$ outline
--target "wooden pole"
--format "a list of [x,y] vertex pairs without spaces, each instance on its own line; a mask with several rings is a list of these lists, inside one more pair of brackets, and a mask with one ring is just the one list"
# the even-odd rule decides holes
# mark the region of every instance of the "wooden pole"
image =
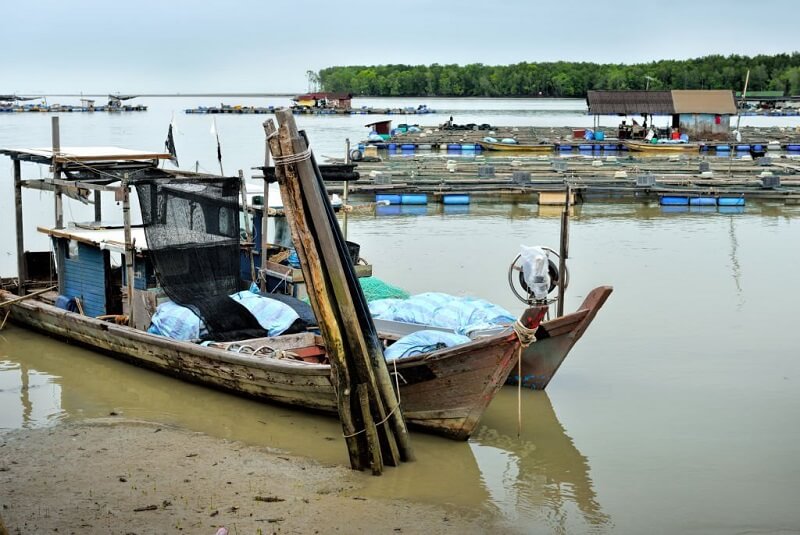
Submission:
[[368,436],[370,467],[372,471],[373,475],[380,475],[383,469],[383,465],[377,430],[374,421],[371,416],[369,395],[368,390],[365,384],[362,383],[357,385],[357,391],[362,413],[364,417],[364,429]]
[[[53,177],[57,180],[61,179],[61,165],[57,160],[57,156],[60,151],[60,136],[59,117],[55,116],[51,118],[52,138],[52,155]],[[54,184],[54,201],[55,223],[55,229],[64,229],[63,216],[63,209],[62,188],[58,185]]]
[[27,272],[24,251],[24,232],[22,196],[21,162],[17,159],[13,159],[13,166],[14,193],[15,211],[16,241],[18,284],[18,295],[24,295],[25,291],[25,283],[27,279]]
[[102,199],[100,190],[95,190],[93,194],[94,210],[94,221],[98,222],[102,221]]
[[[348,229],[348,204],[349,181],[345,181],[343,185],[342,210],[344,211],[342,229],[345,240],[347,239]],[[345,164],[351,164],[350,155],[350,141],[347,137],[345,141],[346,146],[345,159]]]
[[[338,411],[352,468],[360,470],[368,465],[368,461],[362,457],[362,449],[359,443],[356,424],[362,424],[354,419],[351,408],[351,404],[355,395],[350,386],[350,377],[345,361],[344,343],[337,317],[329,300],[325,297],[329,292],[318,253],[312,242],[311,231],[304,216],[302,199],[298,186],[298,181],[294,166],[276,166],[276,175],[279,181],[286,217],[290,228],[294,245],[302,264],[307,268],[304,272],[304,279],[309,296],[309,300],[325,340],[327,353],[331,363],[331,380],[336,394]],[[264,127],[272,155],[276,158],[283,155],[283,150],[274,125],[271,121],[266,121]]]
[[128,307],[128,325],[134,325],[133,294],[135,273],[134,272],[134,257],[135,253],[132,241],[130,207],[130,188],[128,184],[127,173],[121,184],[123,213],[126,278],[126,283]]
[[569,184],[566,184],[566,198],[565,207],[561,215],[561,226],[559,256],[559,274],[558,287],[559,291],[557,305],[557,317],[563,316],[566,284],[566,261],[568,257],[569,227],[569,215],[571,196],[571,188]]
[[[387,370],[382,351],[374,359],[371,353],[379,343],[373,344],[367,340],[370,334],[359,321],[353,291],[361,292],[360,287],[352,288],[348,285],[345,265],[353,272],[349,257],[343,262],[338,249],[339,244],[346,251],[344,240],[334,216],[326,209],[330,207],[324,187],[320,182],[313,157],[310,153],[308,157],[296,162],[298,173],[303,189],[307,193],[304,199],[309,204],[307,213],[316,232],[316,238],[326,269],[332,282],[333,294],[328,296],[338,310],[344,332],[344,338],[349,344],[348,363],[353,365],[359,381],[365,383],[369,389],[372,406],[375,410],[375,419],[384,423],[381,428],[387,459],[385,463],[396,467],[402,459],[407,459],[405,450],[410,448],[410,444],[404,444],[402,457],[395,438],[408,438],[398,433],[392,434],[391,425],[397,425],[394,419],[389,425],[387,414],[399,416],[401,429],[406,430],[399,410],[394,410],[397,406],[395,391],[383,392],[379,389],[376,374],[382,368]],[[287,110],[279,110],[276,115],[281,123],[281,128],[286,130],[286,142],[290,149],[284,148],[284,154],[303,154],[309,146],[297,130],[293,114]],[[384,401],[389,402],[390,410],[386,409]],[[340,237],[341,243],[337,244],[337,233]]]
[[251,281],[256,282],[257,280],[253,254],[254,245],[250,222],[248,202],[247,203],[246,183],[245,183],[243,170],[240,169],[238,172],[240,191],[246,239],[249,245],[248,255],[250,261]]
[[[360,325],[355,302],[355,292],[361,293],[357,280],[353,280],[355,288],[349,286],[345,269],[353,270],[348,257],[344,258],[338,253],[345,248],[344,240],[331,210],[312,155],[300,159],[295,164],[304,191],[308,192],[304,199],[308,207],[306,216],[310,218],[320,252],[324,260],[325,271],[330,278],[333,292],[322,298],[332,300],[341,320],[345,338],[349,343],[350,357],[360,381],[369,387],[375,421],[385,422],[380,429],[385,448],[386,464],[398,464],[400,460],[413,460],[413,452],[396,396],[391,384],[382,351],[369,315],[365,316],[370,325]],[[291,110],[279,110],[276,115],[281,125],[281,141],[284,155],[303,155],[309,147],[298,131]],[[356,278],[352,272],[350,278]]]
[[267,172],[270,162],[269,142],[265,141],[266,145],[264,167],[263,198],[263,210],[261,224],[261,265],[260,290],[265,293],[267,289],[266,282],[266,275],[268,259],[268,243],[269,199],[269,182],[267,179]]

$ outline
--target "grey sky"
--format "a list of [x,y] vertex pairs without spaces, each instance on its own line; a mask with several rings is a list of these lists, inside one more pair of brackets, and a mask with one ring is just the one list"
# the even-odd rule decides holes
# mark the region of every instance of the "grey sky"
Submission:
[[797,27],[800,16],[800,4],[797,0],[747,1],[672,0],[668,2],[616,0],[599,1],[447,0],[353,1],[349,2],[226,0],[134,0],[130,2],[41,0],[30,6],[6,7],[0,31],[0,48],[4,56],[0,93],[211,92],[289,92],[306,90],[306,71],[334,65],[403,63],[412,64],[481,62],[487,64],[564,60],[628,63],[720,53],[756,54],[800,51]]

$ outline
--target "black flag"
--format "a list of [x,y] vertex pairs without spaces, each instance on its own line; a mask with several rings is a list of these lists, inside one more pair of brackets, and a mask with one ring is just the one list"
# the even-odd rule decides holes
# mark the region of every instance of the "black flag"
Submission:
[[165,149],[171,156],[170,160],[173,162],[176,167],[179,166],[175,147],[173,135],[173,127],[172,123],[170,123],[167,137],[165,143]]

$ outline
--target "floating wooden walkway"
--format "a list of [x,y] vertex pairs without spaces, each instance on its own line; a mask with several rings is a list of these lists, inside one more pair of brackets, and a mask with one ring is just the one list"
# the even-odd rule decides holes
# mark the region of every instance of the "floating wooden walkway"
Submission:
[[[436,112],[427,108],[376,108],[368,107],[345,109],[321,108],[295,107],[291,109],[294,115],[336,115],[340,116],[359,115],[424,115]],[[282,107],[271,106],[263,107],[236,105],[223,105],[218,106],[189,108],[184,110],[186,114],[273,114]]]
[[70,113],[85,112],[89,113],[98,112],[136,112],[147,111],[148,107],[145,105],[129,105],[115,106],[101,105],[97,106],[67,105],[53,104],[49,105],[41,104],[31,104],[27,105],[22,105],[0,106],[0,113]]
[[[576,193],[576,202],[615,199],[658,200],[664,195],[703,196],[716,195],[775,200],[787,203],[800,203],[800,161],[787,158],[741,159],[678,155],[667,157],[636,158],[629,156],[570,156],[486,157],[478,155],[471,159],[450,159],[432,154],[426,157],[393,158],[377,162],[361,162],[358,168],[361,178],[350,186],[350,193],[362,199],[389,205],[406,205],[436,203],[448,205],[469,204],[475,202],[542,202],[541,194],[562,191],[568,183]],[[333,183],[328,188],[333,192],[342,190]]]

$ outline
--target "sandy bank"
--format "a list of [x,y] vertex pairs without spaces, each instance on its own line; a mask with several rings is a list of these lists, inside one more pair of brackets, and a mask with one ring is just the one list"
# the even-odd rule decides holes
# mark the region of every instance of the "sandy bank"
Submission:
[[223,525],[232,534],[281,533],[476,533],[494,530],[487,519],[436,506],[362,498],[358,488],[367,476],[340,466],[323,466],[310,460],[153,424],[110,419],[44,429],[11,431],[0,435],[0,534],[3,522],[9,533],[99,533],[140,534],[172,533],[213,534]]

